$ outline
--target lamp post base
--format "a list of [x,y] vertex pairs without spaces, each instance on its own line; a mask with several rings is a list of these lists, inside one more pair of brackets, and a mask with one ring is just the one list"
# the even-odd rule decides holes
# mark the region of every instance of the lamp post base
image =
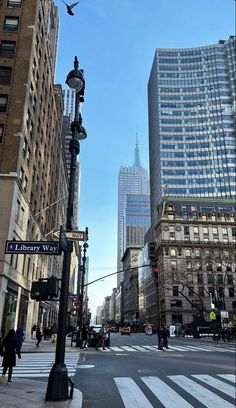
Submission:
[[54,363],[49,376],[46,394],[46,401],[59,401],[66,400],[70,398],[68,394],[68,373],[67,368],[65,364],[58,364]]

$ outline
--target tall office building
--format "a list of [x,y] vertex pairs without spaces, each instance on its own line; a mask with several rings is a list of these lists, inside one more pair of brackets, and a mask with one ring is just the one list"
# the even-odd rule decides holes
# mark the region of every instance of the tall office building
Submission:
[[150,194],[127,194],[126,197],[125,208],[124,212],[125,216],[124,221],[125,229],[124,233],[125,235],[125,239],[126,247],[136,245],[140,246],[144,245],[144,238],[147,231],[150,226]]
[[[149,177],[148,173],[141,165],[138,142],[136,142],[135,151],[135,157],[133,166],[121,166],[120,168],[118,182],[118,237],[117,260],[117,270],[122,270],[123,266],[121,260],[126,248],[125,231],[126,231],[125,218],[126,196],[128,194],[149,194]],[[119,273],[117,276],[118,285],[123,278],[123,274]]]
[[148,85],[149,137],[151,208],[151,222],[154,227],[157,220],[157,206],[160,202],[163,195],[234,198],[236,189],[235,176],[235,113],[236,109],[235,88],[236,81],[235,74],[235,59],[236,37],[231,35],[228,40],[220,40],[217,44],[185,49],[157,49],[155,55]]
[[61,126],[63,111],[62,90],[60,85],[54,85],[54,78],[58,31],[58,11],[53,1],[3,0],[0,4],[0,331],[5,334],[11,328],[16,328],[19,324],[28,336],[33,323],[41,323],[48,326],[56,322],[58,310],[56,302],[37,302],[30,300],[31,281],[47,277],[53,274],[60,278],[62,262],[62,258],[37,254],[4,254],[6,240],[27,241],[42,241],[50,239],[52,230],[65,222],[68,185],[61,135]]
[[70,89],[65,89],[67,90],[63,90],[64,111],[64,115],[69,117],[70,118],[70,122],[72,121],[74,117],[75,103],[75,94],[74,90]]

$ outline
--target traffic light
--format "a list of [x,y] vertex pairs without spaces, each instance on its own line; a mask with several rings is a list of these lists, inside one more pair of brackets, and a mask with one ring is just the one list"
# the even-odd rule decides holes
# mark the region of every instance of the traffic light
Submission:
[[150,263],[152,266],[156,266],[157,261],[156,244],[155,242],[149,242],[148,245],[148,258],[149,256]]
[[37,301],[50,300],[57,298],[58,298],[59,292],[59,285],[58,280],[55,276],[51,276],[51,277],[47,279],[43,279],[36,281],[32,282],[31,291],[31,299],[33,299]]

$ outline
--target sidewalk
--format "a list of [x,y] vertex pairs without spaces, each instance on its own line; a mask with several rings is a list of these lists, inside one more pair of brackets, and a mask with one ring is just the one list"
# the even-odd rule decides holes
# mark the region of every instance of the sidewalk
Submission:
[[[82,408],[82,394],[78,389],[74,388],[73,399],[64,401],[45,401],[47,382],[32,380],[21,378],[14,378],[14,370],[13,373],[13,383],[8,383],[0,384],[0,404],[1,408],[51,408],[49,407],[58,408]],[[41,352],[45,353],[50,352],[55,352],[55,345],[49,341],[42,340],[39,347],[36,347],[36,340],[25,340],[22,347],[22,354],[35,352],[36,353]],[[71,351],[75,352],[77,348],[69,346],[66,346],[66,352]]]

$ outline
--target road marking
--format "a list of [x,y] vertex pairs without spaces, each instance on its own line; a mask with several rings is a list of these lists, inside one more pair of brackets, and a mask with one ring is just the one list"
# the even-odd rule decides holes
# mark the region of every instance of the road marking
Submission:
[[140,346],[136,346],[132,345],[132,347],[139,351],[144,352],[148,352],[151,350],[144,349],[144,348]]
[[115,377],[114,380],[116,384],[124,404],[125,408],[153,408],[153,407],[140,389],[134,381],[134,380],[128,377]]
[[81,369],[88,368],[93,368],[96,366],[94,365],[77,365],[76,367],[80,369],[83,368]]
[[118,351],[118,352],[122,351],[121,348],[113,346],[109,348],[113,351]]
[[235,387],[209,375],[193,375],[191,376],[211,386],[212,387],[217,389],[233,398],[235,397]]
[[236,375],[232,374],[218,374],[218,376],[234,383],[236,383]]
[[178,407],[185,408],[189,408],[194,407],[191,405],[186,401],[175,391],[163,381],[157,377],[154,377],[150,376],[148,377],[141,377],[142,380],[166,408],[174,408]]
[[135,349],[128,346],[121,346],[121,349],[123,349],[127,351],[135,352],[138,350],[135,350]]
[[235,408],[235,405],[233,405],[222,398],[217,396],[213,392],[208,390],[202,386],[190,379],[182,375],[176,375],[172,376],[168,376],[171,380],[199,401],[208,408],[213,408],[217,407],[226,408]]
[[157,350],[154,346],[142,345],[142,347],[146,348],[151,351],[155,351],[155,353],[158,349]]

